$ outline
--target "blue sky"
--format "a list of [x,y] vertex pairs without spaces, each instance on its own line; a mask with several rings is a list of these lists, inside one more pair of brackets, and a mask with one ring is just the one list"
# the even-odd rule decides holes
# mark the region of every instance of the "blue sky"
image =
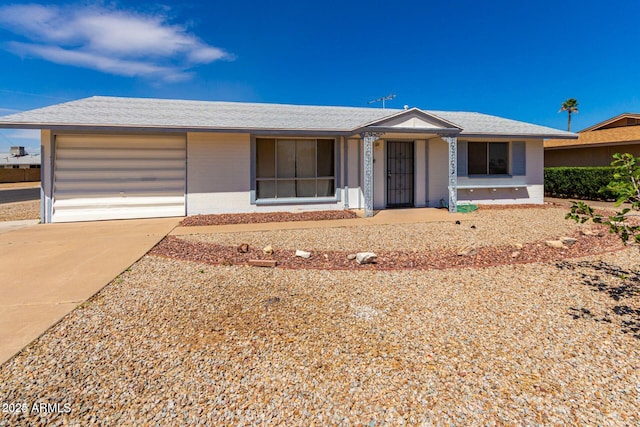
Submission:
[[[97,95],[328,105],[368,106],[367,101],[392,93],[398,96],[386,106],[399,109],[406,105],[429,109],[476,111],[566,129],[566,113],[557,112],[565,98],[577,98],[580,111],[573,119],[572,130],[579,130],[623,112],[640,112],[640,66],[638,21],[640,1],[603,2],[599,0],[526,2],[461,0],[408,2],[402,1],[273,1],[151,2],[129,1],[21,3],[4,0],[0,5],[0,115]],[[5,130],[0,132],[0,153],[12,145],[25,145],[35,150],[40,145],[33,131]]]

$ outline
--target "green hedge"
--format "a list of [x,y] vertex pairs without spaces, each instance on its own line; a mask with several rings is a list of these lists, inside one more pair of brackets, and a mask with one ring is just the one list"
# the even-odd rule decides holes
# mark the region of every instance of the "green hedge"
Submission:
[[550,167],[544,169],[544,188],[546,196],[565,198],[574,198],[590,200],[609,200],[617,198],[614,194],[606,188],[610,181],[613,180],[614,167]]

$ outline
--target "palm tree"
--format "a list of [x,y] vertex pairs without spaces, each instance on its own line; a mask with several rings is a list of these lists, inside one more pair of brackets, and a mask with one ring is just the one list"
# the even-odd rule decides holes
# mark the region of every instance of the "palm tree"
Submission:
[[568,131],[570,131],[571,127],[571,117],[572,113],[578,113],[578,102],[575,98],[570,98],[568,99],[562,103],[561,108],[559,112],[567,111],[568,115]]

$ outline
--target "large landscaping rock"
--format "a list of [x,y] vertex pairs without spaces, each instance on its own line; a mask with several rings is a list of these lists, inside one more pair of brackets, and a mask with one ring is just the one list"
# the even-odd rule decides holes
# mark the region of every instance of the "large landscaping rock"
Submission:
[[550,247],[558,249],[566,249],[566,247],[561,240],[547,240],[549,241],[545,241],[545,244]]
[[371,252],[362,252],[356,254],[356,261],[360,264],[369,264],[374,262],[377,260],[377,256],[375,253]]
[[307,259],[311,257],[311,253],[306,251],[298,250],[296,250],[295,255],[297,257],[299,257]]

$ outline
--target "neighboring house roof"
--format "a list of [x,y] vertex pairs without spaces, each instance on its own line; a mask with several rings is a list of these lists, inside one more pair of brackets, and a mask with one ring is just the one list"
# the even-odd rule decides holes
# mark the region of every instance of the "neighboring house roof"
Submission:
[[551,139],[544,141],[544,147],[552,149],[557,148],[578,148],[587,146],[624,144],[635,143],[640,143],[640,114],[630,113],[624,113],[578,132],[578,140]]
[[584,129],[579,132],[585,132],[608,128],[618,127],[631,125],[640,124],[640,113],[623,113],[619,115],[612,118],[596,124],[588,128]]
[[14,156],[8,153],[0,153],[0,167],[11,165],[41,165],[41,158],[40,154],[29,154],[22,156]]
[[104,97],[93,97],[1,117],[0,127],[59,129],[78,128],[111,129],[115,128],[149,130],[202,131],[214,130],[221,131],[315,131],[320,132],[355,133],[368,129],[374,129],[395,117],[426,116],[441,127],[433,127],[428,129],[454,131],[463,136],[475,136],[494,135],[550,137],[559,138],[576,138],[575,134],[547,127],[479,113],[462,112],[431,111],[414,108],[407,110],[368,108],[222,102]]

